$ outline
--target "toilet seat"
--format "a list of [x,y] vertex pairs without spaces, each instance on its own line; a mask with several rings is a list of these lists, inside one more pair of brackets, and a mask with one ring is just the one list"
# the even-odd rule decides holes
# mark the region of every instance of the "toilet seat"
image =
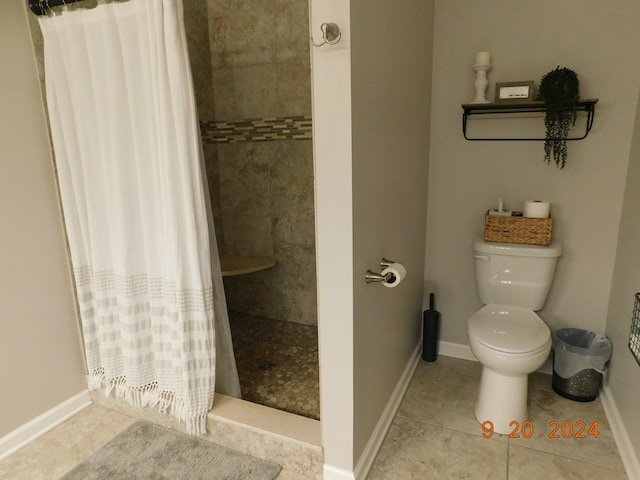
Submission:
[[532,310],[526,308],[494,304],[488,304],[471,316],[468,322],[468,334],[472,336],[481,344],[493,350],[509,354],[530,354],[539,352],[547,348],[551,341],[550,331],[541,318]]

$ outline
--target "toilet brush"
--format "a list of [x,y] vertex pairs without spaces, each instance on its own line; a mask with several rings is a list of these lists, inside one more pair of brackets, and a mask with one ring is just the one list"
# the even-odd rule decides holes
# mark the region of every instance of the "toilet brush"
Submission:
[[433,293],[430,293],[429,309],[423,312],[423,352],[422,357],[424,361],[431,362],[435,361],[437,357],[437,348],[440,318],[440,313],[434,309],[434,301],[435,297]]

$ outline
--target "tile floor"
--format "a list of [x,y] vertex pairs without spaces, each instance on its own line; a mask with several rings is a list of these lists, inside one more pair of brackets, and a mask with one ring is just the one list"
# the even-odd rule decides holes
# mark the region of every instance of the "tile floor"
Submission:
[[[435,363],[420,363],[385,441],[369,475],[369,480],[480,479],[502,480],[569,479],[589,479],[624,480],[626,476],[599,399],[588,403],[573,402],[557,395],[550,388],[550,376],[536,373],[530,376],[530,419],[534,434],[529,438],[483,437],[482,429],[473,416],[473,404],[479,383],[480,365],[474,362],[440,356]],[[132,417],[93,405],[0,463],[0,478],[15,480],[56,480],[134,421]],[[584,438],[561,438],[549,438],[549,423],[553,421],[575,425],[580,419],[589,425],[598,421],[598,437],[586,434]],[[296,478],[283,472],[283,478]]]
[[100,448],[115,436],[124,430],[137,419],[93,404],[0,462],[0,479],[15,480],[57,480]]
[[229,315],[235,355],[241,387],[242,398],[245,400],[310,418],[320,419],[319,392],[318,340],[317,326],[301,324],[252,316],[236,312],[230,311]]
[[[619,480],[627,479],[599,398],[593,402],[583,403],[567,400],[551,390],[551,376],[539,373],[531,374],[529,382],[529,416],[533,432],[527,429],[523,432],[530,438],[512,438],[496,435],[490,439],[484,438],[481,426],[474,418],[473,407],[479,384],[481,367],[479,363],[440,356],[435,363],[420,363],[369,476],[369,480],[448,479],[526,480],[545,479],[596,479]],[[589,427],[597,421],[599,434],[597,438],[584,432],[585,438],[576,438],[580,419]],[[565,423],[565,439],[559,429],[556,439],[551,437],[553,422]]]

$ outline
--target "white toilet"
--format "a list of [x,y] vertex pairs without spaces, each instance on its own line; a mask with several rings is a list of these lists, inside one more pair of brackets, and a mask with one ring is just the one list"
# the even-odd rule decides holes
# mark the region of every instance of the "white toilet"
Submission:
[[561,255],[561,245],[538,246],[488,242],[476,238],[473,243],[475,279],[479,298],[485,306],[472,315],[468,322],[468,334],[471,350],[483,367],[479,394],[475,406],[475,416],[480,423],[491,420],[495,433],[510,434],[515,428],[514,420],[521,426],[527,418],[527,394],[528,374],[539,368],[549,356],[552,342],[549,328],[535,312],[543,307],[554,275],[557,258]]

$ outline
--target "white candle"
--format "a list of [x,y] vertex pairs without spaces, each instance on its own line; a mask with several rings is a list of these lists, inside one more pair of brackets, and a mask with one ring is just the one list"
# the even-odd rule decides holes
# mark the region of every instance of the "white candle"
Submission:
[[478,52],[476,55],[475,65],[487,65],[491,64],[491,56],[490,52]]

